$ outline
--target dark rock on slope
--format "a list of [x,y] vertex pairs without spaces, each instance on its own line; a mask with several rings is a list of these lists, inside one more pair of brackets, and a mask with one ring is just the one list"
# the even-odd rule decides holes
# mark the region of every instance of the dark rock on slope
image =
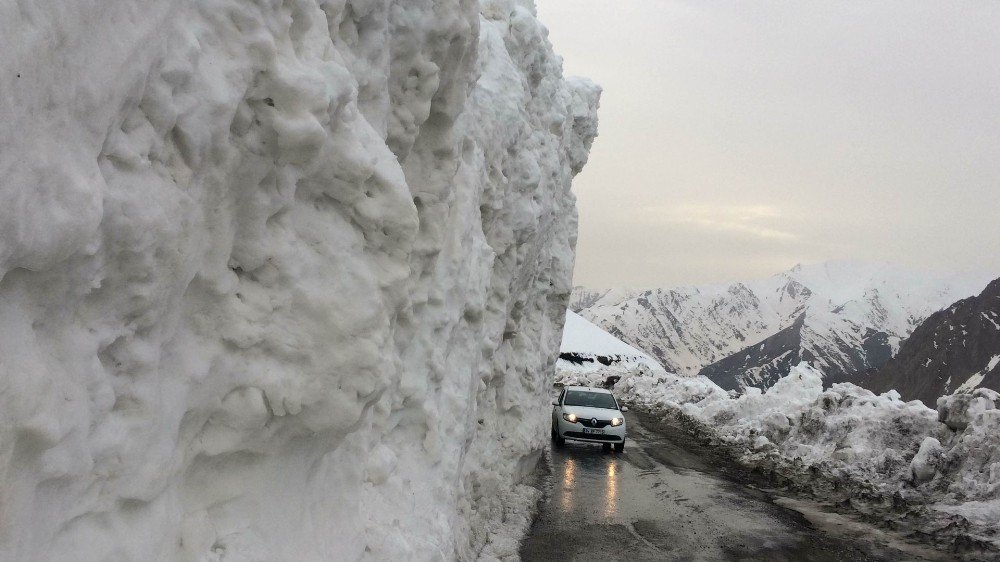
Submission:
[[1000,278],[989,284],[980,295],[962,300],[947,308],[932,315],[914,330],[911,336],[902,343],[898,354],[873,376],[857,378],[860,384],[878,393],[896,389],[904,399],[919,399],[931,407],[935,406],[938,397],[960,390],[970,390],[977,387],[985,387],[1000,391]]
[[802,358],[802,330],[806,314],[801,314],[792,325],[758,343],[703,368],[698,374],[705,376],[726,390],[736,390],[741,391],[748,386],[767,388],[774,384],[777,380],[788,373],[791,367],[799,363]]
[[885,365],[892,355],[889,334],[869,328],[864,329],[857,327],[851,332],[831,330],[822,337],[818,337],[810,331],[806,313],[801,313],[793,324],[758,343],[751,345],[736,353],[705,367],[699,372],[726,390],[742,390],[750,386],[765,389],[770,387],[801,361],[809,362],[823,371],[825,386],[846,381],[858,382],[861,377],[858,373],[872,374]]

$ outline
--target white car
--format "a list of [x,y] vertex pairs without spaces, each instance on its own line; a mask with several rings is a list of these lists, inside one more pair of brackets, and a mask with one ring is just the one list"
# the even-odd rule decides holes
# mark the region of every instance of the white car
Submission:
[[611,392],[607,389],[575,386],[570,386],[564,388],[557,400],[553,401],[552,426],[552,439],[557,447],[564,445],[566,439],[595,443],[602,443],[607,451],[613,445],[616,451],[623,452],[626,435],[626,425],[622,409]]

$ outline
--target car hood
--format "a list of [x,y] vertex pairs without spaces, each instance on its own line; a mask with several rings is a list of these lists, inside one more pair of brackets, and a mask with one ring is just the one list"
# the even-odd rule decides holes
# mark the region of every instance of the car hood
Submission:
[[617,410],[578,406],[563,406],[563,413],[572,413],[576,415],[580,418],[587,419],[596,418],[602,420],[607,420],[616,417],[623,417],[621,413]]

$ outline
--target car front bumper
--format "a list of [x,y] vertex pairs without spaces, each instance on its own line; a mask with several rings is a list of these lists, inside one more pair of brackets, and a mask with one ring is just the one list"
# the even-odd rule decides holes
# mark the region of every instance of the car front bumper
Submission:
[[596,443],[620,443],[624,441],[626,436],[626,423],[619,426],[606,426],[603,428],[604,434],[599,434],[583,433],[585,426],[580,423],[573,423],[560,419],[557,423],[557,434],[564,439]]

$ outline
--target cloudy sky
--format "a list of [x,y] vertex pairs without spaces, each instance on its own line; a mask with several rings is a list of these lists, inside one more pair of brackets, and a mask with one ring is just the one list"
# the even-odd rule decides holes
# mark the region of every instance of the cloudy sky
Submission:
[[984,271],[1000,274],[1000,2],[724,2],[648,0],[535,0],[557,52],[563,56],[566,74],[589,76],[603,86],[600,133],[587,168],[575,181],[581,220],[575,283],[595,287],[637,287],[718,282],[767,276],[801,262],[846,259],[890,261],[917,269],[947,272]]

